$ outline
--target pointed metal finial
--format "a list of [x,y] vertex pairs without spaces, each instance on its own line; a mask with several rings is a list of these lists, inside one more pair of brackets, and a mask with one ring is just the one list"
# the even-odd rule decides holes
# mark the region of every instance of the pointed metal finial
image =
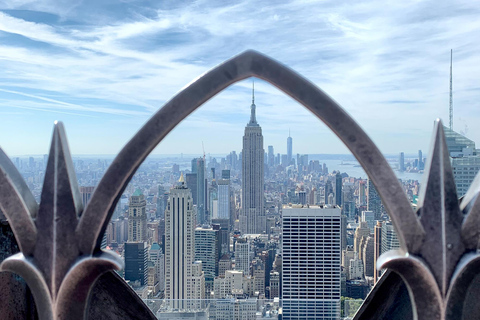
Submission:
[[179,179],[178,182],[182,184],[186,183],[185,182],[183,174],[183,173],[182,171]]
[[[20,245],[22,252],[5,259],[0,265],[0,271],[7,271],[15,273],[23,277],[32,291],[34,297],[39,319],[44,320],[84,319],[84,314],[88,304],[91,288],[99,276],[105,272],[122,269],[123,261],[119,255],[99,250],[85,254],[79,250],[79,244],[86,234],[76,234],[76,230],[83,208],[63,123],[55,121],[55,123],[42,192],[40,205],[38,206],[31,195],[18,180],[18,172],[0,150],[0,206],[10,222]],[[34,221],[30,217],[35,211],[36,217]]]

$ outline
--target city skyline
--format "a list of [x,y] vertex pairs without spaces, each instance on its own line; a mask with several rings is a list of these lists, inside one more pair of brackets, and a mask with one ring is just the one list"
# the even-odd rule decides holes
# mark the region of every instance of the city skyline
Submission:
[[[184,86],[209,69],[248,48],[258,50],[287,65],[312,81],[342,105],[366,131],[384,153],[413,152],[418,149],[427,150],[435,118],[439,117],[448,123],[450,49],[453,48],[454,131],[467,131],[467,138],[480,142],[478,96],[475,75],[479,73],[479,44],[473,41],[480,28],[477,18],[480,6],[466,1],[452,4],[398,3],[383,6],[375,0],[346,6],[341,3],[315,2],[301,3],[287,1],[255,10],[256,4],[248,0],[231,6],[213,2],[202,2],[175,4],[120,3],[106,7],[106,3],[55,4],[27,1],[4,4],[0,9],[0,35],[2,39],[0,65],[4,71],[0,81],[0,125],[1,146],[9,156],[47,153],[54,119],[65,122],[72,154],[116,154],[150,116]],[[251,80],[245,80],[229,88],[208,102],[177,127],[153,153],[172,154],[180,144],[195,154],[202,154],[202,140],[207,153],[225,153],[242,148],[240,136],[249,112],[248,103]],[[262,125],[266,146],[274,145],[277,153],[286,154],[285,140],[290,127],[295,140],[293,153],[348,153],[331,132],[308,112],[278,90],[260,80],[257,84],[258,120]]]

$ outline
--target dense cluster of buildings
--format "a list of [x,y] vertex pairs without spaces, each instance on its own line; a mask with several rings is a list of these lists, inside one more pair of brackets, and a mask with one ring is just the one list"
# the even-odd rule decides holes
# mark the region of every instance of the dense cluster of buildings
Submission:
[[[250,120],[245,128],[242,152],[233,152],[223,158],[165,159],[149,159],[141,166],[120,200],[106,231],[103,247],[124,256],[125,268],[121,275],[143,299],[160,299],[152,308],[159,319],[191,318],[200,319],[339,319],[341,296],[362,300],[381,275],[376,269],[376,261],[381,254],[399,246],[396,234],[374,185],[369,179],[352,177],[339,171],[330,172],[325,163],[309,159],[308,155],[293,155],[293,138],[287,137],[287,154],[275,154],[273,145],[264,150],[262,130],[256,119],[256,105],[252,100]],[[472,141],[445,127],[446,139],[459,195],[463,195],[480,168],[480,155]],[[74,159],[82,200],[86,205],[109,163],[108,159],[91,161]],[[46,160],[13,158],[34,194],[38,197]],[[425,161],[420,150],[418,158],[406,162],[402,152],[398,161],[398,171],[421,171],[425,169]],[[402,181],[405,191],[415,209],[420,186],[417,180]]]

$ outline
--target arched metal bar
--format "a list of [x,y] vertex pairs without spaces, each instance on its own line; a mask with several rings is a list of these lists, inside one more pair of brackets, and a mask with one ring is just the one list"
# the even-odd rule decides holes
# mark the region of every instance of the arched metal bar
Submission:
[[413,255],[410,255],[402,250],[392,250],[381,255],[378,261],[379,268],[387,268],[399,274],[406,283],[412,305],[413,319],[432,320],[445,319],[444,312],[444,301],[436,281],[427,264],[421,259]]
[[118,200],[136,170],[148,155],[174,127],[205,102],[232,84],[252,76],[263,79],[281,90],[307,108],[328,126],[345,144],[357,159],[371,179],[384,203],[396,229],[401,247],[413,253],[417,252],[423,240],[424,231],[393,171],[381,153],[372,141],[354,120],[332,99],[312,83],[285,66],[255,51],[247,51],[216,67],[187,86],[162,107],[138,132],[121,151],[112,163],[97,187],[81,219],[76,231],[81,253],[89,254],[98,249],[104,232]]
[[87,319],[86,315],[88,311],[88,297],[95,281],[103,274],[112,270],[120,270],[123,266],[123,260],[118,254],[107,252],[102,252],[97,256],[80,258],[78,262],[71,268],[70,272],[66,274],[59,289],[55,312],[56,320],[78,320]]
[[[476,253],[467,253],[462,258],[457,265],[455,272],[452,277],[451,282],[446,299],[445,311],[446,319],[468,319],[469,315],[472,316],[467,310],[473,308],[467,304],[467,295],[473,295],[468,291],[478,292],[478,286],[475,286],[474,280],[478,276],[480,267],[480,255]],[[469,300],[477,301],[477,296],[474,295],[475,298]]]
[[34,250],[36,241],[37,229],[32,218],[37,215],[38,205],[23,178],[9,158],[0,147],[0,207],[5,215],[8,219],[21,251],[27,256],[32,254]]
[[22,277],[30,288],[34,297],[39,319],[42,320],[48,320],[55,319],[54,314],[54,303],[51,298],[50,292],[47,283],[46,283],[42,273],[35,265],[32,258],[25,257],[23,253],[18,253],[3,261],[0,267],[0,272],[6,271],[14,273]]

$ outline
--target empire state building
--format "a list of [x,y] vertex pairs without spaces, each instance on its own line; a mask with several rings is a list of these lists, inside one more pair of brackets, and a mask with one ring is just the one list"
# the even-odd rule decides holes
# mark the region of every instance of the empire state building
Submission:
[[243,137],[242,164],[242,208],[239,221],[241,231],[246,234],[260,234],[266,231],[266,220],[264,208],[264,154],[262,130],[256,119],[256,107],[254,101],[254,88],[252,94],[251,116],[249,122],[245,128],[245,133]]

